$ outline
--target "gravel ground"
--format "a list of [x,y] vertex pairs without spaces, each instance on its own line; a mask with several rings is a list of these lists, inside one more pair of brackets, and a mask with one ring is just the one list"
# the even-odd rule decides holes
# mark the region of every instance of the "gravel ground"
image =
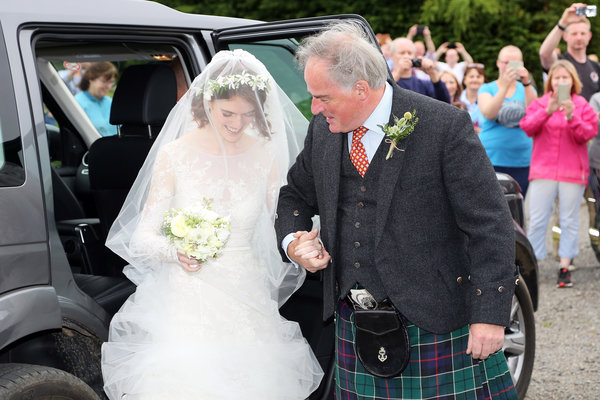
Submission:
[[[544,260],[538,262],[540,296],[538,309],[535,315],[536,323],[536,355],[531,382],[525,400],[537,400],[598,399],[600,384],[600,264],[597,260],[591,247],[587,233],[588,223],[588,209],[583,203],[580,209],[579,254],[573,263],[577,268],[573,273],[573,288],[557,289],[556,284],[558,265],[553,253]],[[547,241],[549,251],[552,251],[552,237],[548,231]]]

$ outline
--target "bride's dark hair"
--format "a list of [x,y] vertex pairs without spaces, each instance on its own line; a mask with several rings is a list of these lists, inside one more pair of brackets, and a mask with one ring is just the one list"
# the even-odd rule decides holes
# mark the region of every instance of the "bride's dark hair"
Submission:
[[[223,87],[213,92],[209,102],[216,99],[221,100],[227,100],[237,96],[245,100],[249,103],[253,105],[255,109],[264,113],[264,104],[266,100],[266,89],[255,89],[245,83],[236,88],[227,88]],[[191,106],[192,114],[200,129],[210,122],[204,106],[204,93],[199,93],[193,96]],[[271,124],[267,118],[267,113],[264,118],[255,118],[253,124],[260,134],[269,138],[271,133]],[[219,76],[219,70],[216,75]]]

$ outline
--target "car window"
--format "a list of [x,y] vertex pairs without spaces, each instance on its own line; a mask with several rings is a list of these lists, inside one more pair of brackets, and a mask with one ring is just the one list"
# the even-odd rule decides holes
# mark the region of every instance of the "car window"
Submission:
[[14,186],[18,186],[23,184],[25,180],[25,174],[21,138],[16,117],[17,116],[15,100],[13,94],[14,92],[11,80],[11,76],[3,37],[0,30],[0,93],[9,95],[4,95],[0,96],[0,187]]
[[[160,63],[171,66],[176,74],[175,62],[180,51],[171,44],[163,43],[133,43],[124,38],[120,40],[106,40],[102,36],[83,42],[55,41],[53,36],[48,35],[36,42],[36,55],[41,78],[46,128],[52,165],[59,168],[59,175],[71,174],[73,168],[80,166],[84,155],[94,141],[103,136],[111,136],[117,134],[117,127],[109,122],[113,95],[119,84],[120,77],[128,67],[139,64]],[[81,85],[86,69],[94,72],[94,83],[82,89]],[[185,81],[187,72],[184,66],[183,71]]]
[[299,43],[297,39],[281,39],[261,41],[249,43],[233,43],[229,45],[230,49],[243,49],[255,55],[267,68],[279,85],[307,119],[312,119],[311,106],[311,97],[307,90],[303,77],[303,73],[300,71],[294,58],[295,52]]

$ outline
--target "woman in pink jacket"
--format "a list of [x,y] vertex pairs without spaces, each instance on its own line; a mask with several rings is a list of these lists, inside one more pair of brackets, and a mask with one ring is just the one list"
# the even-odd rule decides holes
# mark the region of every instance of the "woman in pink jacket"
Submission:
[[[551,67],[544,87],[545,94],[530,104],[526,111],[526,115],[520,122],[520,126],[527,135],[533,138],[533,148],[529,176],[530,183],[528,192],[530,220],[528,235],[538,260],[546,258],[546,232],[555,199],[558,194],[561,232],[559,251],[560,260],[557,287],[572,287],[571,276],[572,260],[578,253],[578,211],[589,173],[589,165],[586,143],[597,134],[597,115],[585,99],[577,94],[581,91],[582,85],[574,67],[568,60],[558,60]],[[567,98],[559,102],[558,95],[559,83],[568,87]]]

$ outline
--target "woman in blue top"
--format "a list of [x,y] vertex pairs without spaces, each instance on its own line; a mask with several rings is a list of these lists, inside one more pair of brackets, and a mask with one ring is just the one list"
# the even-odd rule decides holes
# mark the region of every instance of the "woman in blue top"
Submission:
[[531,85],[528,70],[522,65],[522,53],[518,47],[510,45],[501,49],[496,63],[499,71],[499,77],[496,81],[482,85],[478,93],[478,101],[479,109],[482,115],[481,130],[479,136],[496,171],[511,175],[519,183],[523,196],[527,193],[529,169],[532,149],[532,140],[520,129],[519,124],[520,119],[525,116],[525,108],[538,96]]
[[117,68],[111,62],[94,62],[86,69],[79,85],[82,91],[74,97],[84,110],[92,123],[96,128],[100,135],[105,136],[115,135],[117,132],[116,126],[109,123],[111,105],[113,99],[107,95],[114,85],[118,72]]

